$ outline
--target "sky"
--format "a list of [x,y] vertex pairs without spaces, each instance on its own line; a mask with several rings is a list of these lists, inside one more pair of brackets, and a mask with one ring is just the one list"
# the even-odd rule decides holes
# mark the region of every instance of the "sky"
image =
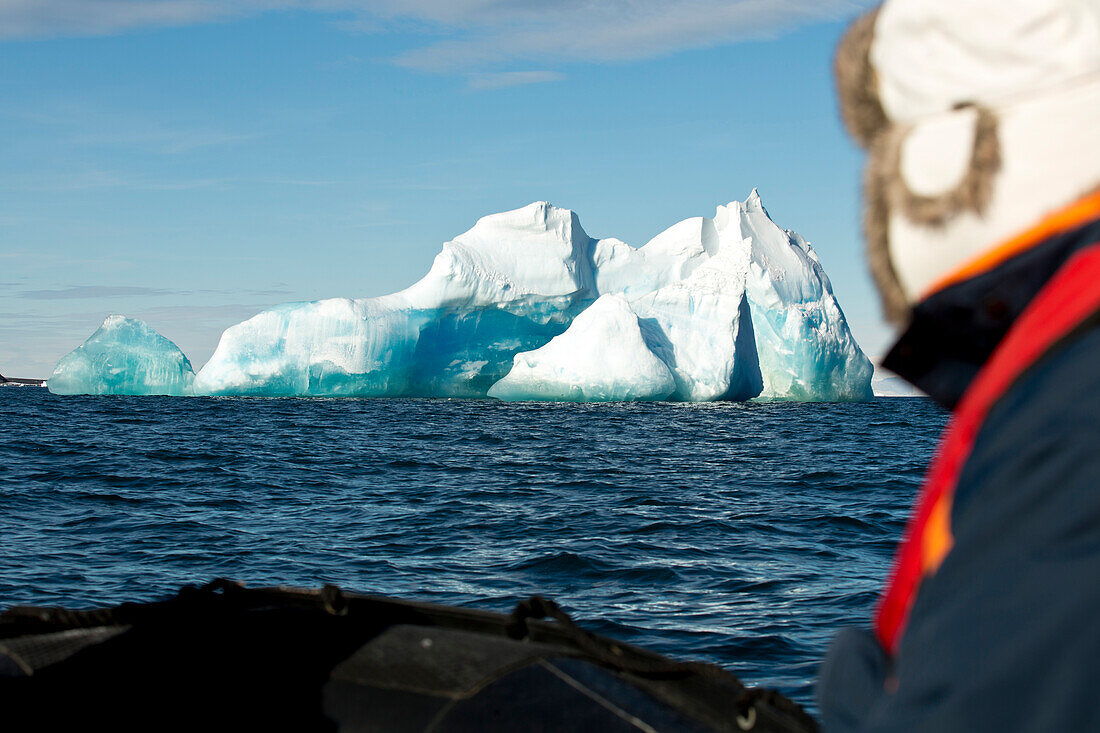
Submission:
[[757,189],[774,220],[813,241],[858,341],[873,359],[889,346],[892,330],[883,322],[861,252],[859,188],[862,156],[840,126],[831,77],[832,52],[847,23],[869,3],[844,0],[199,0],[0,0],[0,374],[45,378],[59,358],[80,344],[111,313],[140,318],[178,344],[198,368],[208,359],[224,329],[276,303],[338,296],[367,297],[400,290],[425,274],[442,243],[470,228],[479,217],[543,199],[576,212],[590,237],[616,236],[638,246],[681,219],[704,215]]

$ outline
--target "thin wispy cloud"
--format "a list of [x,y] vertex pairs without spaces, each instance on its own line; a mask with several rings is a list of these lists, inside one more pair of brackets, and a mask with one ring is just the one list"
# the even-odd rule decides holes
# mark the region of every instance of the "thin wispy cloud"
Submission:
[[240,303],[229,303],[231,304],[203,305],[161,306],[145,308],[135,313],[135,317],[144,318],[174,318],[183,323],[193,323],[197,320],[203,319],[230,320],[226,325],[231,325],[263,310],[267,304],[259,303],[246,304]]
[[111,130],[103,128],[93,132],[84,132],[64,138],[63,143],[74,145],[107,147],[118,146],[149,148],[158,154],[175,155],[188,153],[204,148],[238,143],[256,139],[259,135],[251,134],[239,134],[210,131],[167,130],[119,131],[117,127]]
[[849,16],[872,3],[866,0],[589,0],[378,0],[7,0],[0,5],[0,38],[28,38],[119,33],[139,29],[227,21],[280,10],[312,11],[329,15],[344,28],[370,34],[396,29],[409,34],[419,29],[426,42],[399,55],[393,62],[408,68],[437,73],[485,73],[470,79],[472,88],[489,89],[554,80],[548,71],[510,71],[511,76],[491,75],[491,71],[513,64],[631,61],[773,35],[813,22]]
[[[197,178],[157,178],[125,172],[105,170],[89,170],[79,171],[64,170],[56,172],[38,173],[21,177],[0,178],[0,190],[11,190],[28,192],[49,193],[110,189],[129,189],[145,191],[184,191],[215,188],[230,189],[237,187],[261,185],[298,187],[316,187],[336,185],[336,180],[281,177],[219,177]],[[6,223],[0,217],[0,225]]]
[[267,289],[199,289],[186,293],[188,294],[211,295],[245,295],[262,297],[291,295],[294,292],[287,287],[274,287]]
[[469,77],[469,85],[471,89],[480,90],[500,89],[515,86],[559,81],[565,78],[562,73],[551,71],[510,71],[504,72],[474,74]]
[[117,33],[139,28],[176,26],[210,22],[247,14],[277,6],[277,2],[253,2],[233,0],[5,0],[0,5],[0,38],[36,38],[72,35],[99,35]]
[[53,173],[37,173],[27,176],[0,179],[0,190],[12,190],[28,192],[50,193],[122,188],[127,189],[176,191],[215,187],[224,183],[223,179],[210,178],[204,179],[168,179],[158,180],[147,177],[105,170],[95,170],[73,171],[66,170]]
[[16,296],[20,298],[39,300],[58,300],[144,296],[152,296],[175,295],[175,291],[154,288],[123,286],[71,286],[66,288],[54,289],[21,291]]
[[[555,3],[518,1],[497,3],[472,1],[452,3],[423,0],[403,5],[407,11],[442,24],[453,23],[457,36],[407,51],[396,59],[400,65],[429,72],[477,68],[519,61],[569,62],[586,61],[630,61],[651,58],[678,52],[774,35],[812,22],[848,16],[867,4],[850,0],[612,0],[593,2],[586,0],[565,0]],[[467,5],[467,12],[458,17],[453,11],[455,5]]]
[[[283,284],[267,288],[209,289],[179,290],[126,286],[79,285],[55,289],[21,291],[16,296],[21,298],[39,300],[61,300],[95,298],[111,298],[141,296],[166,296],[221,295],[268,297],[289,295],[293,292],[287,285]],[[15,283],[0,283],[0,289],[20,287]]]
[[[264,136],[264,131],[230,131],[215,129],[193,129],[181,127],[166,117],[107,108],[100,104],[67,98],[63,99],[46,99],[34,107],[7,108],[0,110],[0,119],[7,120],[49,136],[51,146],[108,149],[123,147],[158,155],[181,155],[212,147],[227,147],[256,140]],[[4,11],[0,0],[0,18]]]

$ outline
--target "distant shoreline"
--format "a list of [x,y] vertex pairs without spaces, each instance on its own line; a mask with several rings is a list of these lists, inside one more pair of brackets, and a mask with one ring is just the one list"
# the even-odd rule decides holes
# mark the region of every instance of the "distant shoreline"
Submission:
[[47,387],[47,380],[43,379],[13,378],[7,377],[0,375],[0,387]]

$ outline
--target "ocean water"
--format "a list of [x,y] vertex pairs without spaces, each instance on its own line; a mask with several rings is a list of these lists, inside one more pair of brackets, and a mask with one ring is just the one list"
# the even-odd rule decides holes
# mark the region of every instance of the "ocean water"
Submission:
[[36,388],[2,388],[0,403],[0,609],[15,604],[61,604],[82,607],[165,597],[182,585],[224,576],[251,584],[338,585],[349,590],[509,611],[516,602],[536,592],[554,598],[588,628],[674,656],[718,662],[752,684],[768,684],[810,704],[816,668],[836,628],[866,625],[946,414],[927,399],[881,399],[865,404],[507,404],[493,401],[421,400],[58,397]]

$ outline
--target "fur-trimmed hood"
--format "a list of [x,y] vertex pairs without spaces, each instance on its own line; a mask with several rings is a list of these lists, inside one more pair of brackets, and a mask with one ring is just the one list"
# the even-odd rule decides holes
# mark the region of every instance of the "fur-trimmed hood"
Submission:
[[870,154],[864,181],[864,224],[869,264],[890,320],[905,322],[912,305],[934,290],[940,280],[1052,210],[1062,207],[1100,184],[1100,146],[1094,142],[1096,121],[1100,121],[1100,4],[1084,0],[889,0],[853,23],[838,48],[834,63],[842,116],[851,134]]

